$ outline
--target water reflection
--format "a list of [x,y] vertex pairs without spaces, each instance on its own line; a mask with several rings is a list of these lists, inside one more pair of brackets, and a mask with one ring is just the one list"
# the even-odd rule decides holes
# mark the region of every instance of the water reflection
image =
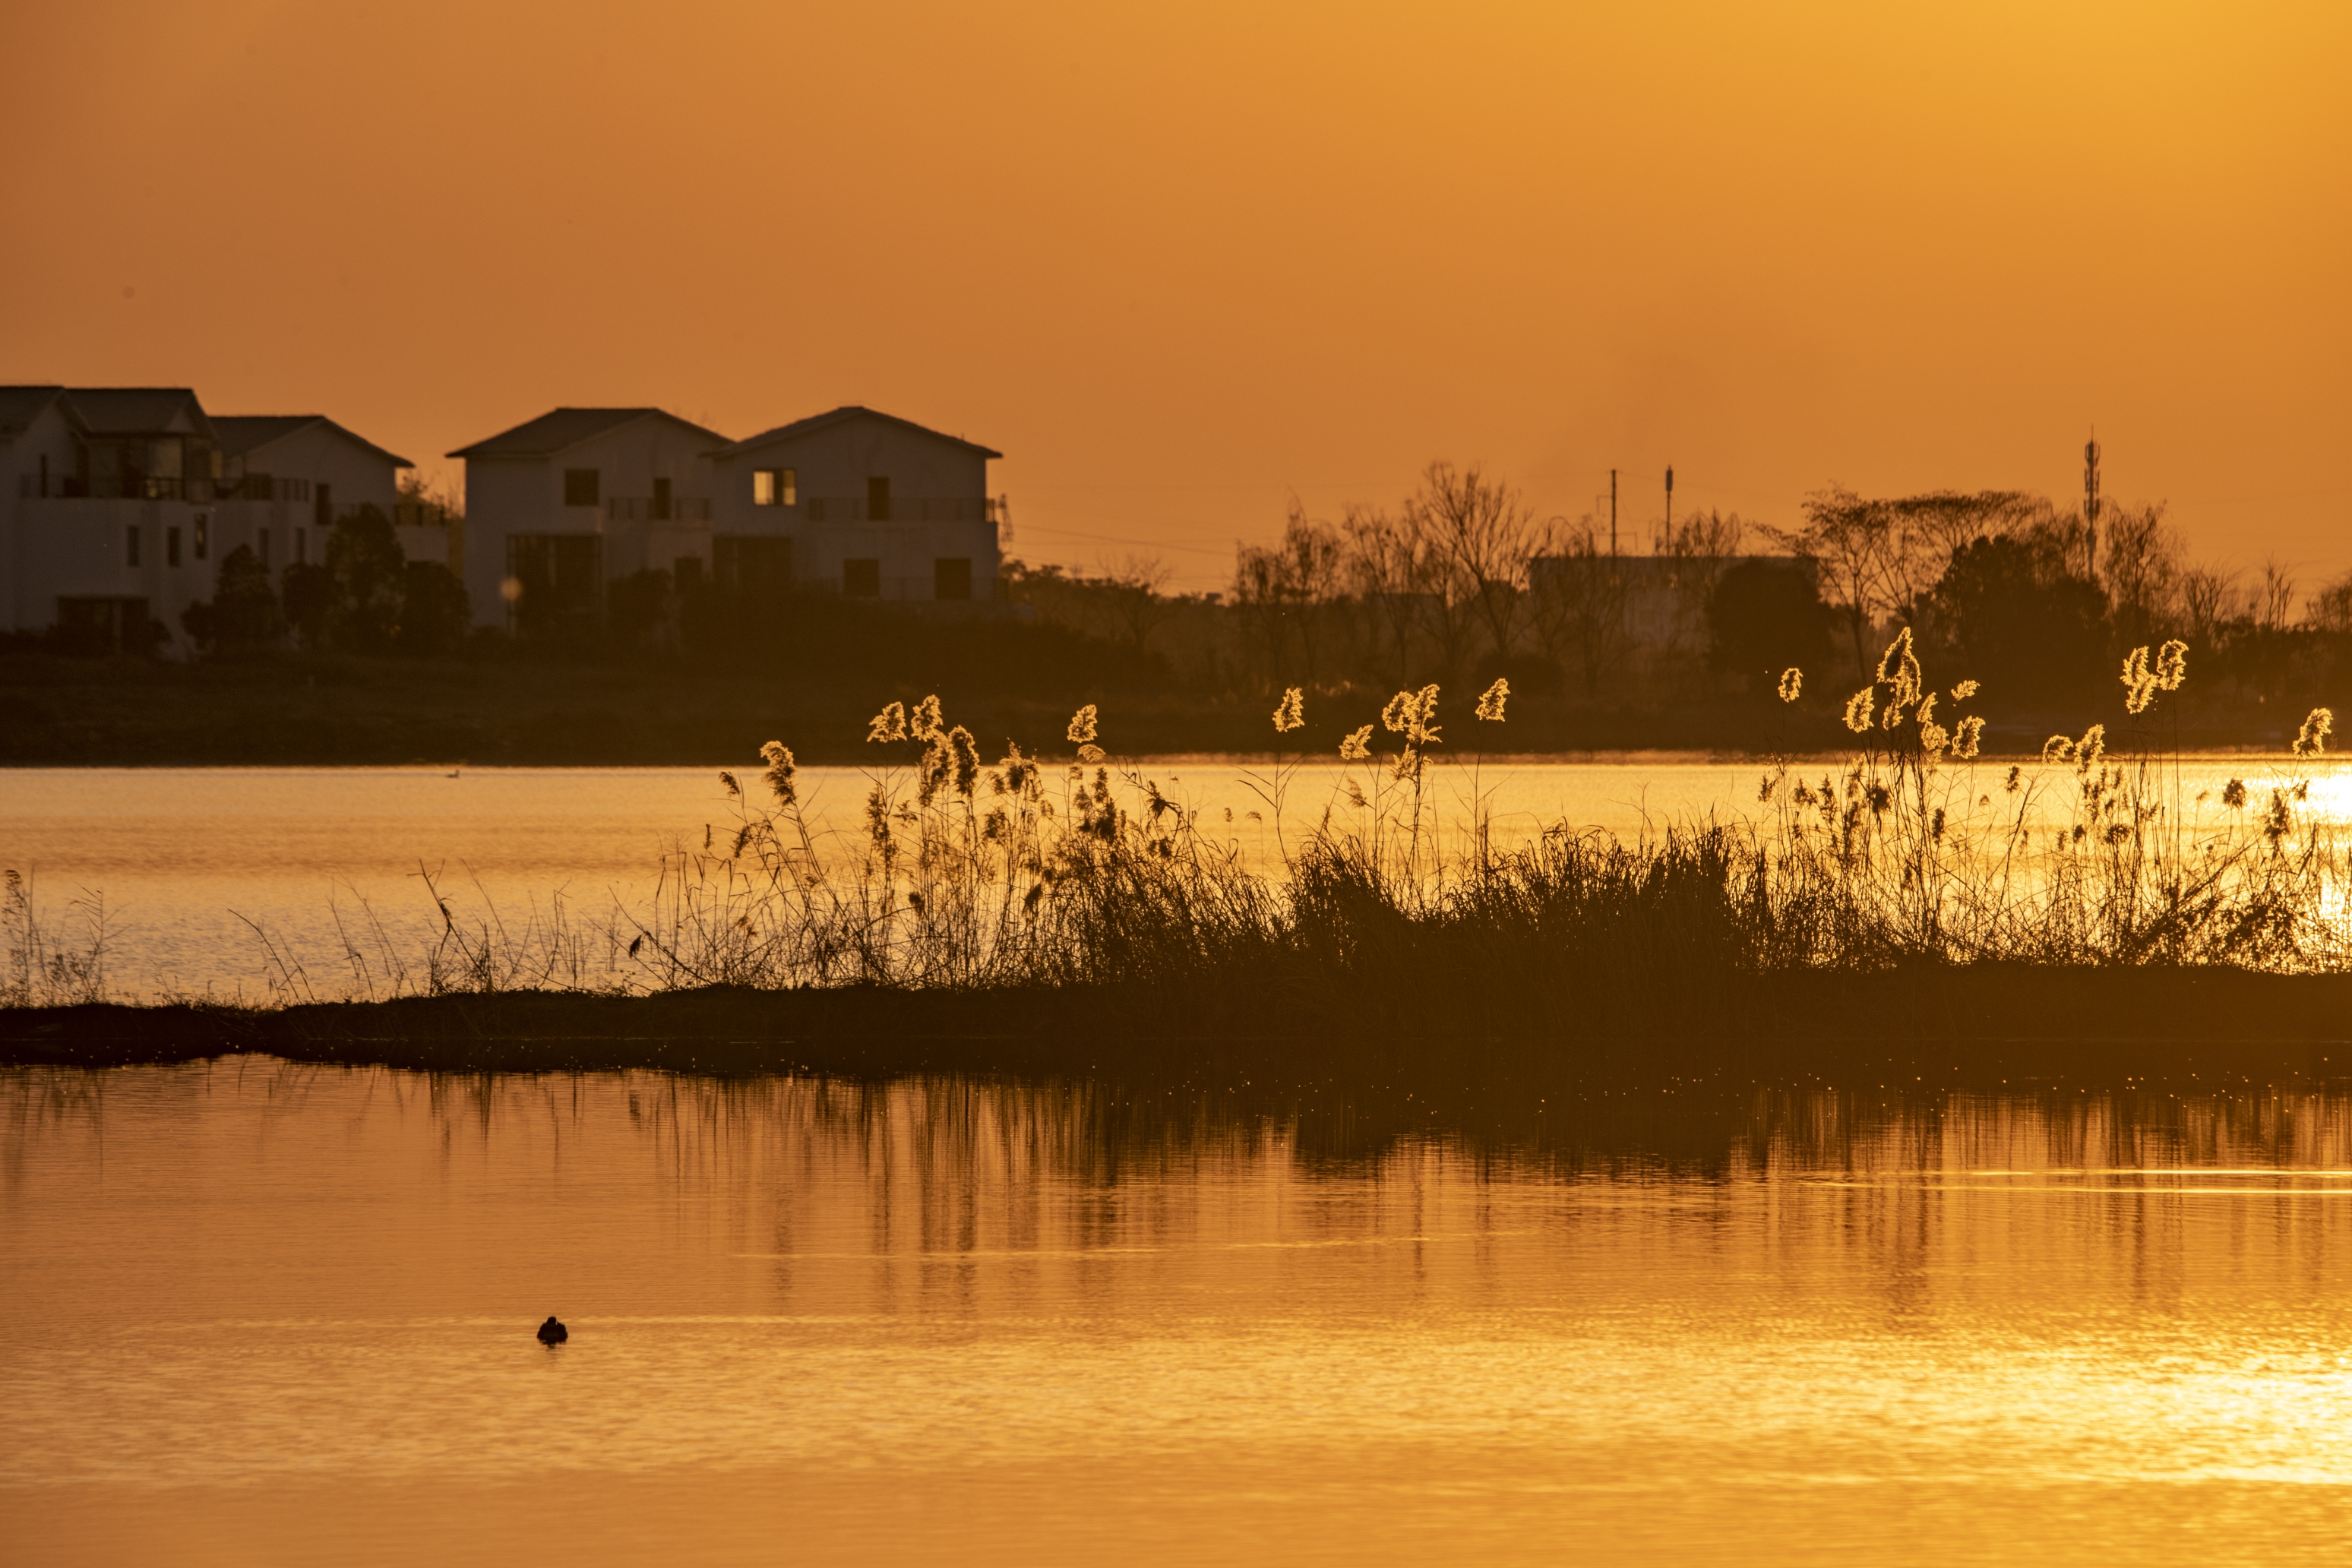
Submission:
[[[241,1059],[203,1067],[0,1075],[0,1479],[14,1515],[163,1542],[196,1516],[254,1522],[240,1498],[384,1499],[389,1537],[416,1550],[514,1548],[476,1511],[457,1543],[410,1534],[452,1487],[555,1489],[530,1541],[591,1561],[625,1555],[612,1498],[691,1542],[736,1519],[763,1519],[820,1559],[950,1550],[920,1519],[974,1519],[1021,1501],[1012,1542],[1132,1533],[1127,1555],[1178,1557],[1243,1519],[1250,1539],[1380,1560],[1477,1538],[1483,1557],[1538,1559],[1570,1528],[1618,1560],[1786,1537],[1791,1562],[1902,1541],[1927,1510],[1943,1523],[1915,1560],[1991,1560],[2099,1532],[2206,1551],[2228,1521],[2235,1544],[2292,1558],[2352,1473],[2336,1436],[2351,1413],[2352,1099],[2334,1090],[1895,1094],[1824,1087],[1601,1095],[1501,1125],[1448,1124],[1354,1099],[1268,1100],[943,1079],[879,1084],[631,1075],[448,1078]],[[572,1329],[561,1356],[532,1338],[550,1313]]]

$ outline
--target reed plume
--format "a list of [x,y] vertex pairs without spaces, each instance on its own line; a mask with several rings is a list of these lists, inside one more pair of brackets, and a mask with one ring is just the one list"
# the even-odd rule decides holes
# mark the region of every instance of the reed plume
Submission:
[[1303,727],[1303,693],[1301,688],[1292,687],[1286,689],[1273,715],[1274,728],[1280,733],[1286,733]]
[[763,744],[761,752],[761,758],[768,765],[764,777],[779,804],[787,806],[796,804],[795,783],[796,765],[792,752],[776,740]]
[[2333,722],[2332,710],[2319,706],[2312,710],[2304,721],[2293,746],[2293,754],[2298,757],[2317,757],[2324,752],[2328,736],[2332,733]]
[[1865,687],[1850,698],[1845,704],[1843,721],[1848,730],[1856,733],[1865,733],[1872,728],[1875,693],[1875,687]]

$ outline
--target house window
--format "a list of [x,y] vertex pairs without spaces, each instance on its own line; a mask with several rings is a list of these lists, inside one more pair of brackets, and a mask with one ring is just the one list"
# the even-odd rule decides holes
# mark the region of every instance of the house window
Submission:
[[566,506],[592,507],[600,504],[600,470],[593,468],[572,468],[564,471],[564,502]]
[[880,595],[880,563],[878,559],[846,559],[843,565],[843,593],[847,597],[878,598]]
[[970,558],[936,558],[934,598],[944,600],[970,600],[972,596],[972,579],[971,562]]
[[201,561],[207,559],[209,541],[209,517],[205,514],[200,514],[194,520],[194,532],[193,544],[194,560]]
[[296,563],[307,563],[307,530],[297,527],[293,531],[295,549],[294,552]]
[[141,530],[135,525],[128,528],[126,534],[126,560],[129,566],[136,568],[141,565]]
[[889,479],[886,477],[875,477],[867,479],[867,518],[873,521],[887,521],[890,520],[891,509]]
[[658,477],[653,479],[653,493],[649,513],[650,518],[655,521],[667,521],[671,515],[671,482],[667,477]]
[[182,530],[175,526],[166,529],[166,565],[172,567],[177,567],[181,564],[182,548]]
[[315,488],[314,521],[319,528],[325,529],[331,527],[333,521],[331,487],[327,484],[320,484]]
[[753,503],[758,506],[793,506],[798,504],[796,470],[793,468],[754,470],[753,478]]

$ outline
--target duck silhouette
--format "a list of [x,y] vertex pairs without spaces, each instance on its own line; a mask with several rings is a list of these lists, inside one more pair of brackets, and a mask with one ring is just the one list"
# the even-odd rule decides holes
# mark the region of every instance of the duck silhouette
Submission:
[[563,1323],[551,1314],[537,1330],[536,1338],[544,1344],[553,1345],[564,1342],[568,1338],[568,1331]]

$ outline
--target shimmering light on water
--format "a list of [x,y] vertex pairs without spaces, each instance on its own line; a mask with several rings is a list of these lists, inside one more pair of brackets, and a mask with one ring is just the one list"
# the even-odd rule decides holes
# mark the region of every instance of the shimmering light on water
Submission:
[[[1672,1156],[1591,1122],[1579,1142],[1518,1153],[1439,1135],[1350,1146],[1317,1120],[948,1079],[868,1089],[787,1079],[722,1086],[648,1075],[455,1080],[250,1061],[96,1074],[21,1069],[0,1078],[0,1512],[32,1561],[1124,1560],[2021,1562],[2097,1548],[2132,1562],[2333,1562],[2352,1538],[2352,1100],[2319,1094],[2186,1101],[2160,1095],[1864,1101],[1822,1091],[1693,1107]],[[530,1338],[550,1310],[574,1329],[560,1351]]]

